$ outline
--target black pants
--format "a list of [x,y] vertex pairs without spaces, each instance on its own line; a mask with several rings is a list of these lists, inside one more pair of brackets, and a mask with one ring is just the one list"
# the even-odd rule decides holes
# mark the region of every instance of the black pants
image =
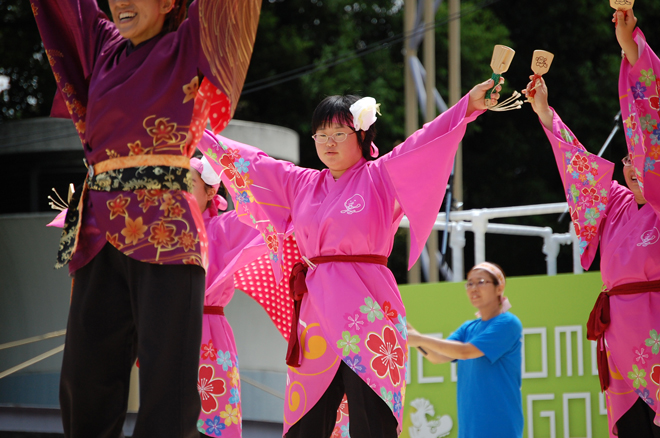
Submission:
[[638,398],[634,405],[617,421],[618,435],[619,438],[660,438],[660,428],[653,423],[655,413],[651,407],[640,398]]
[[349,416],[349,432],[351,437],[358,438],[397,438],[397,421],[392,412],[384,401],[354,372],[342,361],[340,366],[333,380],[321,398],[308,413],[289,429],[285,438],[326,438],[330,437],[335,426],[337,410],[345,393],[348,402]]
[[122,429],[127,409],[130,372],[137,356],[140,364],[140,405],[133,438],[154,437],[199,438],[196,424],[201,406],[197,389],[198,357],[201,340],[205,272],[201,267],[192,265],[155,265],[134,260],[124,255],[110,244],[106,245],[89,264],[75,272],[60,384],[60,400],[65,436],[72,438],[112,438],[123,437]]

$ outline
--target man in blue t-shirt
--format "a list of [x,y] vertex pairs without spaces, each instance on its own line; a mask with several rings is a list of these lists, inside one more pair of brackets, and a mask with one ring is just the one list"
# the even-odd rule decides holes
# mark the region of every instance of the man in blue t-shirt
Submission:
[[472,305],[479,310],[477,319],[466,322],[446,339],[439,339],[421,334],[409,326],[408,345],[419,348],[432,363],[441,363],[458,360],[458,379],[457,394],[459,438],[522,438],[523,424],[521,385],[521,351],[522,325],[519,319],[507,311],[511,306],[504,296],[505,278],[504,273],[498,265],[486,262],[476,266],[468,273],[466,291]]

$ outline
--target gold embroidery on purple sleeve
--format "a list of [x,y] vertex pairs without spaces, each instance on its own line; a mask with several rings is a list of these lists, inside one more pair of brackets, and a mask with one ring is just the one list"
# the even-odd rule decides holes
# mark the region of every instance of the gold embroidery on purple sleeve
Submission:
[[258,23],[261,4],[261,0],[243,0],[239,2],[231,2],[211,0],[199,0],[200,42],[212,72],[222,90],[228,97],[231,102],[231,114],[233,114],[244,83],[252,52]]
[[74,87],[69,83],[66,83],[64,87],[62,88],[62,92],[65,93],[69,98],[72,94],[76,94]]
[[63,54],[59,50],[49,49],[45,51],[51,67],[55,65],[56,63],[55,57],[58,57],[63,58]]
[[184,104],[191,100],[196,98],[199,87],[199,77],[195,76],[190,83],[183,86],[183,91],[185,95],[183,102]]

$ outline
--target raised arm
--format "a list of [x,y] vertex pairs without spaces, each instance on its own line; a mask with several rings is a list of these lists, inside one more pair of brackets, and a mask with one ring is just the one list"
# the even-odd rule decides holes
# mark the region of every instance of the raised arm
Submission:
[[633,157],[633,163],[639,186],[646,201],[651,204],[657,215],[660,216],[660,114],[658,114],[660,89],[660,60],[647,43],[641,30],[638,28],[633,31],[632,36],[639,57],[633,65],[627,52],[621,66],[619,84],[619,92],[621,109],[626,129],[626,140],[629,152]]
[[[382,172],[389,183],[386,189],[394,193],[398,203],[411,223],[411,245],[409,261],[409,268],[413,265],[419,256],[431,231],[441,205],[458,146],[464,135],[468,123],[476,119],[486,108],[484,98],[487,90],[492,88],[493,81],[489,80],[476,86],[456,104],[414,133],[392,151],[370,164],[374,170]],[[498,84],[496,92],[491,95],[496,104],[500,87]]]
[[633,9],[629,9],[625,11],[618,11],[614,12],[612,21],[615,23],[615,34],[625,56],[630,64],[633,67],[639,58],[638,47],[633,36],[637,21],[637,19],[634,15]]
[[548,104],[548,89],[542,77],[533,83],[529,83],[526,92],[537,86],[532,107],[537,114],[551,144],[564,189],[574,227],[579,240],[582,266],[587,270],[591,264],[598,249],[599,236],[610,200],[610,193],[614,164],[594,154],[588,152],[558,115]]
[[72,118],[82,142],[84,143],[85,117],[88,98],[88,80],[91,74],[97,54],[104,42],[112,38],[120,38],[113,24],[98,7],[96,0],[31,0],[31,5],[50,65],[57,83],[58,92],[55,97],[51,115],[55,117]]
[[300,168],[289,162],[273,159],[257,148],[219,136],[214,135],[207,130],[198,146],[199,150],[206,156],[216,172],[220,175],[235,203],[238,216],[241,221],[259,230],[265,241],[272,261],[276,276],[279,282],[279,263],[282,259],[283,238],[292,226],[291,209],[296,195],[305,184],[317,174],[317,170]]
[[232,117],[239,99],[246,76],[253,49],[260,12],[261,0],[197,0],[191,4],[188,12],[189,22],[184,32],[191,32],[198,56],[198,67],[205,77],[229,100],[230,108],[228,116]]

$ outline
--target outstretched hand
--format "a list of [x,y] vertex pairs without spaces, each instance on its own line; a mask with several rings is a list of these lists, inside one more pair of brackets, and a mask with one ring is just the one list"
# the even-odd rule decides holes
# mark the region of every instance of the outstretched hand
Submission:
[[521,93],[528,96],[532,89],[536,90],[534,97],[530,102],[533,110],[539,117],[546,128],[550,130],[552,129],[552,122],[554,115],[552,109],[550,109],[548,101],[548,89],[544,80],[543,77],[537,78],[535,79],[534,75],[530,75],[530,81],[525,89]]
[[[493,79],[488,79],[488,80],[474,86],[470,91],[468,105],[466,112],[466,116],[471,115],[474,111],[487,109],[486,101],[485,97],[487,92],[493,87],[494,83]],[[504,78],[500,77],[499,83],[491,94],[491,106],[496,105],[500,96],[499,93],[501,90],[501,84],[504,83]]]
[[616,37],[626,57],[631,65],[635,64],[638,58],[638,48],[632,35],[636,26],[637,20],[632,9],[625,11],[615,11],[613,15],[612,22],[616,23],[615,31]]

